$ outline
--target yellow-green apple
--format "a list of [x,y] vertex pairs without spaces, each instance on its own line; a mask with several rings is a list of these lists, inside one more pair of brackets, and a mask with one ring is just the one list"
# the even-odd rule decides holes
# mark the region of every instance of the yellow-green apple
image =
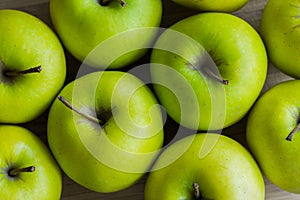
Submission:
[[[262,89],[266,78],[267,68],[267,57],[265,47],[258,33],[247,23],[243,20],[231,14],[219,13],[202,13],[182,20],[173,25],[160,36],[155,44],[151,59],[151,76],[154,83],[160,83],[154,85],[154,90],[163,106],[165,107],[168,114],[178,123],[189,128],[204,130],[215,130],[230,126],[240,120],[249,110],[259,95]],[[175,77],[174,71],[182,75]],[[191,98],[196,95],[197,103]],[[182,80],[186,80],[189,84],[185,84]]]
[[[264,200],[265,195],[264,180],[257,164],[251,155],[242,145],[230,138],[222,135],[209,133],[210,134],[199,134],[186,137],[174,143],[165,150],[160,156],[156,162],[147,180],[145,190],[145,200],[173,200],[177,199],[216,200]],[[206,145],[212,140],[218,140],[212,149],[206,156],[202,156],[202,151],[205,151]],[[179,152],[184,152],[180,156]]]
[[293,77],[300,78],[300,56],[299,58],[300,51],[299,47],[300,43],[300,2],[296,0],[269,0],[264,9],[261,21],[260,29],[261,35],[265,43],[268,53],[270,60],[274,65],[276,67],[283,72]]
[[276,185],[284,190],[295,193],[300,193],[300,158],[297,156],[300,151],[300,141],[299,135],[300,126],[299,121],[300,93],[299,89],[300,85],[300,80],[291,80],[289,81],[283,82],[273,87],[261,96],[251,111],[248,118],[246,135],[248,145],[250,149],[267,178]]
[[61,195],[62,187],[62,181],[60,169],[55,161],[46,145],[36,136],[30,131],[22,127],[10,125],[0,125],[0,189],[1,199],[6,200],[19,200],[23,199],[38,200],[59,200]]
[[202,11],[207,11],[226,12],[232,12],[238,10],[244,6],[246,3],[247,5],[248,0],[171,0],[174,1],[174,2],[191,9]]
[[107,193],[121,190],[130,186],[136,182],[146,172],[155,158],[163,143],[163,124],[161,110],[154,96],[147,86],[137,78],[129,73],[112,71],[90,73],[79,78],[67,85],[61,92],[51,107],[48,120],[48,137],[49,145],[56,159],[63,170],[69,177],[79,184],[91,190]]
[[64,52],[60,42],[52,30],[43,22],[39,19],[25,12],[14,10],[0,10],[0,91],[1,95],[0,110],[0,122],[5,123],[21,123],[30,121],[42,114],[50,105],[63,85],[66,74],[66,68]]
[[[162,4],[161,0],[77,0],[50,0],[50,15],[55,28],[63,43],[70,53],[79,60],[83,61],[93,49],[102,42],[123,32],[150,27],[156,27],[160,25],[162,14]],[[113,63],[109,63],[110,68],[119,68],[125,66],[141,57],[146,51],[143,46],[151,45],[156,35],[156,30],[152,29],[153,30],[148,32],[142,31],[136,31],[123,37],[119,37],[118,40],[110,44],[114,50],[109,52],[105,51],[99,52],[97,56],[89,60],[89,64],[95,67],[106,68],[107,57],[115,54],[119,50],[130,51],[122,55],[117,55],[116,59]],[[134,52],[130,50],[135,49]]]

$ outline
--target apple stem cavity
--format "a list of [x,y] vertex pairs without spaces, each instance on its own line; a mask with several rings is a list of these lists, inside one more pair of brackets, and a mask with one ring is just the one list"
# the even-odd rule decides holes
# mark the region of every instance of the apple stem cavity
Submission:
[[[99,4],[102,6],[107,6],[108,5],[110,1],[113,1],[111,0],[99,0]],[[117,0],[123,8],[124,7],[127,5],[125,1],[123,0]]]
[[96,123],[103,124],[103,122],[99,119],[90,115],[89,115],[85,113],[84,113],[73,106],[72,105],[71,103],[62,96],[58,96],[58,99],[66,106],[70,109],[72,110],[83,117],[87,119]]
[[286,138],[287,141],[292,141],[293,137],[295,134],[296,133],[300,130],[300,124],[299,122],[296,126],[289,134]]
[[35,166],[28,166],[30,167],[20,168],[13,168],[8,171],[8,175],[11,177],[15,177],[19,175],[20,173],[33,172],[35,171]]
[[37,66],[37,67],[30,68],[25,70],[19,71],[6,71],[4,72],[6,76],[10,77],[19,76],[32,73],[40,73],[42,71],[42,67],[41,66]]

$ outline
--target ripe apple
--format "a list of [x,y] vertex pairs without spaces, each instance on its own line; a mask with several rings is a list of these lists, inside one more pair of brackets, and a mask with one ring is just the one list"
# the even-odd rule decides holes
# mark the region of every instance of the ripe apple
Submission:
[[154,83],[159,83],[154,85],[154,89],[159,99],[169,115],[178,123],[189,128],[204,130],[215,130],[230,126],[240,120],[249,110],[262,90],[266,78],[267,66],[267,57],[265,47],[258,33],[247,23],[234,15],[222,13],[202,13],[182,20],[172,26],[161,35],[155,45],[151,58],[151,76]]
[[299,131],[300,127],[299,122],[300,92],[299,90],[300,84],[300,80],[292,80],[283,82],[275,86],[262,95],[254,106],[249,115],[246,134],[247,142],[250,149],[267,178],[276,185],[284,190],[294,193],[300,193],[300,160],[299,156],[300,148]]
[[29,130],[18,126],[8,125],[0,125],[0,187],[1,199],[6,200],[10,199],[15,200],[27,199],[34,200],[59,200],[61,195],[62,187],[61,171],[45,144]]
[[243,7],[248,1],[249,0],[172,0],[172,1],[188,8],[201,11],[209,11],[228,12],[232,12],[237,10]]
[[300,51],[299,47],[300,43],[300,34],[299,30],[300,26],[300,21],[299,14],[300,6],[299,1],[291,0],[269,0],[264,9],[261,21],[260,29],[261,35],[265,43],[268,53],[271,62],[280,70],[288,75],[296,78],[300,78],[300,56],[299,58]]
[[[174,143],[165,150],[160,156],[154,166],[147,180],[145,190],[145,200],[154,200],[158,199],[163,200],[186,199],[209,200],[211,199],[216,200],[264,200],[265,193],[264,182],[261,172],[255,161],[249,152],[241,145],[237,142],[225,136],[210,133],[208,134],[199,134],[186,137]],[[215,140],[219,139],[210,152],[205,157],[201,156],[202,152],[206,147],[210,140]],[[183,154],[179,156],[178,152],[182,152],[185,150]],[[187,149],[185,149],[188,144],[190,144]]]
[[63,170],[69,177],[79,184],[91,190],[107,193],[121,190],[130,186],[136,182],[146,172],[156,156],[163,143],[163,127],[161,110],[154,96],[147,86],[134,76],[128,73],[113,71],[107,71],[103,72],[94,72],[79,78],[67,85],[61,92],[51,107],[48,120],[48,137],[49,145],[56,159]]
[[[156,27],[160,25],[162,14],[162,4],[161,0],[85,0],[50,0],[50,15],[55,28],[63,43],[71,54],[82,62],[92,50],[102,42],[123,32],[150,27]],[[135,31],[131,34],[124,35],[120,37],[112,44],[113,50],[108,52],[104,51],[99,52],[97,56],[90,60],[88,64],[95,67],[106,68],[107,57],[115,55],[116,60],[112,63],[108,63],[111,68],[119,68],[125,66],[141,57],[146,51],[143,47],[152,44],[157,31],[153,29],[149,32],[141,31]],[[118,50],[130,51],[124,55],[117,55]]]
[[64,52],[62,47],[58,39],[52,30],[43,22],[37,18],[25,12],[14,10],[0,10],[0,28],[1,32],[0,37],[0,91],[1,95],[0,110],[0,122],[5,123],[21,123],[30,121],[42,114],[49,106],[63,85],[66,74],[66,68]]

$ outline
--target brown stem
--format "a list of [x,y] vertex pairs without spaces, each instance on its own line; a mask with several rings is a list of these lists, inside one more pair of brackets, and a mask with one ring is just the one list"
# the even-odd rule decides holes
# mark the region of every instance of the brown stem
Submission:
[[[213,71],[213,70],[208,67],[204,67],[202,66],[198,63],[195,64],[197,65],[194,65],[190,63],[188,63],[188,64],[192,70],[196,70],[200,72],[201,73],[205,74],[210,77],[225,85],[229,85],[229,80],[225,80],[220,77],[214,72]],[[200,67],[197,66],[199,65]]]
[[42,70],[41,66],[36,66],[38,67],[35,67],[28,69],[20,71],[6,71],[3,73],[7,76],[11,77],[15,76],[19,76],[31,73],[40,73]]
[[299,122],[296,126],[289,134],[286,138],[287,141],[292,141],[292,139],[296,132],[298,132],[300,129],[300,124]]
[[[107,6],[110,1],[113,1],[111,0],[99,0],[99,4],[103,6]],[[123,8],[124,7],[127,5],[125,1],[123,0],[117,0]]]
[[222,80],[222,83],[225,85],[229,85],[229,80]]
[[103,122],[99,119],[90,115],[89,115],[85,113],[84,113],[76,108],[72,106],[70,102],[66,100],[63,96],[58,96],[58,99],[66,106],[75,112],[87,119],[96,123],[103,124]]
[[28,166],[30,167],[20,168],[14,168],[9,170],[8,173],[9,176],[12,177],[18,176],[20,173],[29,172],[34,172],[35,170],[35,166]]
[[125,1],[122,0],[118,0],[118,2],[122,5],[120,6],[125,7],[127,5]]
[[219,82],[225,85],[229,85],[229,80],[225,80],[220,77],[214,73],[209,69],[205,69],[207,70],[204,70],[204,74],[205,73],[212,78],[213,78]]
[[199,184],[197,183],[193,183],[194,195],[195,199],[197,200],[201,200],[201,194],[199,188]]

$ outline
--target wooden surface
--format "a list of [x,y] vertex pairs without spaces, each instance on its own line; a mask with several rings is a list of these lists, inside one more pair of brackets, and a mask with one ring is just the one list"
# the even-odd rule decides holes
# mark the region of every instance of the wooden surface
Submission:
[[[95,200],[99,199],[104,200],[112,200],[116,199],[129,200],[142,200],[143,196],[144,186],[147,176],[145,176],[133,186],[123,191],[110,194],[101,194],[90,191],[78,185],[63,174],[63,191],[61,199],[66,200]],[[48,0],[0,0],[0,9],[19,9],[30,13],[38,17],[52,27],[49,15],[49,10]],[[262,10],[268,0],[250,0],[246,6],[240,10],[234,13],[236,15],[244,19],[252,25],[255,29],[259,31],[259,24]],[[176,5],[169,0],[164,0],[164,15],[162,25],[163,27],[167,27],[179,20],[195,13],[195,12],[188,10]],[[300,195],[296,195],[285,192],[279,189],[266,179],[265,178],[266,188],[266,200],[300,200]],[[22,125],[35,132],[46,144],[46,128],[47,112],[37,119],[29,123],[23,124]],[[230,136],[246,146],[245,137],[245,125],[246,119],[244,119],[235,125],[224,130],[222,134]],[[263,91],[269,88],[279,82],[287,80],[291,78],[281,73],[270,64],[269,63],[269,68],[267,80]],[[68,71],[68,75],[66,83],[72,81],[75,76],[80,63],[69,54],[66,51]]]

